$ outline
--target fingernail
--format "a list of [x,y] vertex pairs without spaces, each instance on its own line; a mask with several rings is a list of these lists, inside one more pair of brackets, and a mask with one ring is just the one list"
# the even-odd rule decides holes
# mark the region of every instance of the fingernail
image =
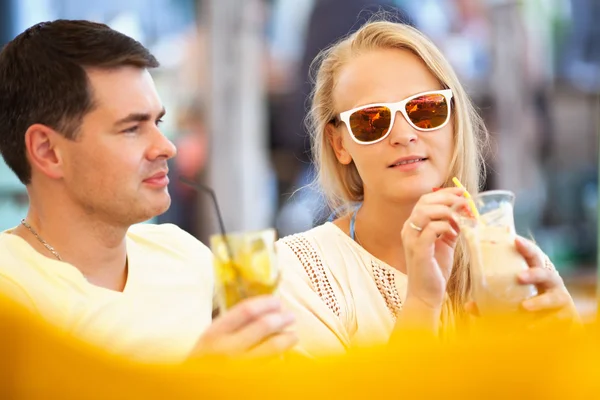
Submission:
[[282,318],[284,322],[284,323],[288,324],[294,322],[295,320],[295,316],[294,314],[290,312],[287,312],[283,314]]
[[467,205],[466,204],[461,207],[461,212],[465,213],[465,214],[471,218],[475,218],[475,216],[469,206]]
[[277,308],[281,307],[281,302],[280,298],[276,297],[271,297],[269,300],[269,305],[274,308]]
[[522,307],[530,311],[535,309],[535,302],[531,300],[526,300],[522,302]]
[[523,271],[519,273],[518,276],[519,279],[524,281],[528,281],[530,277],[530,275],[529,271]]
[[434,192],[436,192],[442,189],[441,187],[435,187],[431,190]]

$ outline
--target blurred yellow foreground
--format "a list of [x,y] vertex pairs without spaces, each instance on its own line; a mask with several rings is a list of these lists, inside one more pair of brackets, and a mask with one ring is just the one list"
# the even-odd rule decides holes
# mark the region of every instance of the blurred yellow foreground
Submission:
[[600,354],[596,326],[588,326],[584,335],[574,337],[557,334],[552,328],[525,337],[507,339],[500,334],[506,327],[499,328],[492,334],[480,333],[474,338],[440,346],[417,334],[400,342],[406,344],[333,359],[314,361],[297,359],[272,362],[240,362],[205,360],[175,367],[137,364],[111,356],[60,333],[32,318],[10,303],[2,301],[0,305],[0,321],[2,376],[0,383],[0,399],[106,399],[253,398],[268,399],[307,398],[311,400],[323,398],[445,398],[505,398],[509,399],[532,398],[600,398]]

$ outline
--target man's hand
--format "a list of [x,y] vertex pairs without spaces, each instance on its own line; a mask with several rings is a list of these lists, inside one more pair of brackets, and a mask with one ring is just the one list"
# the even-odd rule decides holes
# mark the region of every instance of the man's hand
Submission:
[[294,332],[286,331],[294,321],[294,315],[282,310],[280,300],[273,296],[260,296],[243,301],[217,318],[213,323],[201,336],[191,354],[192,358],[207,356],[242,357],[267,357],[280,355],[295,345],[298,339]]

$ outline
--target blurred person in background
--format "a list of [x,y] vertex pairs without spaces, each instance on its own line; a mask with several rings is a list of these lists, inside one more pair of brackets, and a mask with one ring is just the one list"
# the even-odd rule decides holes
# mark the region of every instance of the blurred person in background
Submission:
[[[207,134],[204,108],[198,99],[190,101],[188,105],[184,107],[177,119],[178,134],[175,140],[177,150],[177,156],[169,161],[169,168],[172,176],[184,176],[196,181],[204,171],[207,163],[209,146]],[[198,229],[200,221],[200,199],[197,191],[177,179],[169,182],[169,189],[171,196],[171,205],[168,210],[157,218],[158,223],[172,223],[198,239],[202,233]]]
[[137,224],[166,212],[171,201],[168,189],[168,161],[176,155],[176,148],[161,132],[159,125],[165,113],[149,70],[158,66],[158,60],[138,42],[101,24],[85,21],[57,20],[32,26],[6,45],[0,54],[0,150],[5,161],[26,187],[30,203],[27,215],[19,226],[0,233],[0,292],[19,302],[34,314],[62,330],[117,354],[139,360],[157,362],[179,362],[193,356],[268,356],[280,354],[295,343],[295,334],[283,331],[293,322],[293,316],[283,311],[278,298],[267,296],[247,300],[212,322],[212,313],[215,308],[212,254],[206,246],[174,225]]
[[[300,351],[313,355],[340,354],[352,348],[386,344],[394,333],[409,329],[448,339],[465,320],[470,294],[471,272],[463,241],[458,240],[459,228],[454,209],[466,205],[463,189],[455,188],[450,179],[456,175],[474,195],[481,186],[481,150],[487,139],[486,129],[451,66],[434,44],[418,31],[408,25],[376,20],[363,26],[355,33],[319,55],[311,110],[312,144],[319,184],[332,209],[339,210],[336,219],[305,232],[279,239],[277,249],[281,264],[286,266],[280,291],[288,306],[296,315]],[[521,283],[537,285],[538,295],[523,301],[522,308],[533,313],[533,325],[555,321],[569,329],[578,318],[571,297],[549,259],[534,244],[519,237],[514,245],[531,267],[515,278]]]
[[574,22],[569,40],[567,55],[565,65],[566,73],[569,80],[576,88],[587,93],[591,93],[596,94],[600,93],[600,25],[597,23],[600,18],[600,2],[596,0],[570,0],[572,18]]
[[[512,0],[487,1],[483,0],[424,0],[420,2],[397,0],[398,4],[404,4],[414,16],[416,26],[433,40],[440,48],[456,71],[490,129],[492,151],[485,154],[487,166],[484,188],[491,189],[500,187],[513,189],[524,200],[517,204],[519,230],[524,231],[538,230],[545,216],[555,214],[556,205],[548,202],[548,185],[553,172],[551,158],[555,133],[550,97],[554,75],[553,67],[552,26],[556,6],[543,0],[520,2]],[[514,152],[507,151],[510,147],[515,148]]]
[[[295,153],[295,149],[290,143],[290,135],[297,134],[297,128],[290,123],[290,114],[300,85],[302,81],[300,74],[300,66],[309,19],[316,0],[274,0],[272,6],[268,26],[268,48],[267,77],[269,140],[271,159],[277,182],[277,198],[275,203],[278,211],[294,190],[299,172],[303,166]],[[280,234],[285,234],[294,229],[289,220],[292,216],[276,215],[276,223]]]

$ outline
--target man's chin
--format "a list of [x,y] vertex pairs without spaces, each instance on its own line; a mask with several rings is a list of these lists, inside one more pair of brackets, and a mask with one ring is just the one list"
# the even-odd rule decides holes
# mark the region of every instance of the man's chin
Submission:
[[163,214],[169,210],[171,203],[171,199],[169,195],[167,193],[167,198],[163,203],[159,205],[153,210],[151,214],[152,214],[150,218],[156,217]]
[[153,204],[148,206],[143,209],[135,216],[131,214],[131,224],[135,224],[144,222],[148,221],[165,213],[169,208],[171,204],[171,199],[167,194],[167,198],[160,202],[156,202]]

